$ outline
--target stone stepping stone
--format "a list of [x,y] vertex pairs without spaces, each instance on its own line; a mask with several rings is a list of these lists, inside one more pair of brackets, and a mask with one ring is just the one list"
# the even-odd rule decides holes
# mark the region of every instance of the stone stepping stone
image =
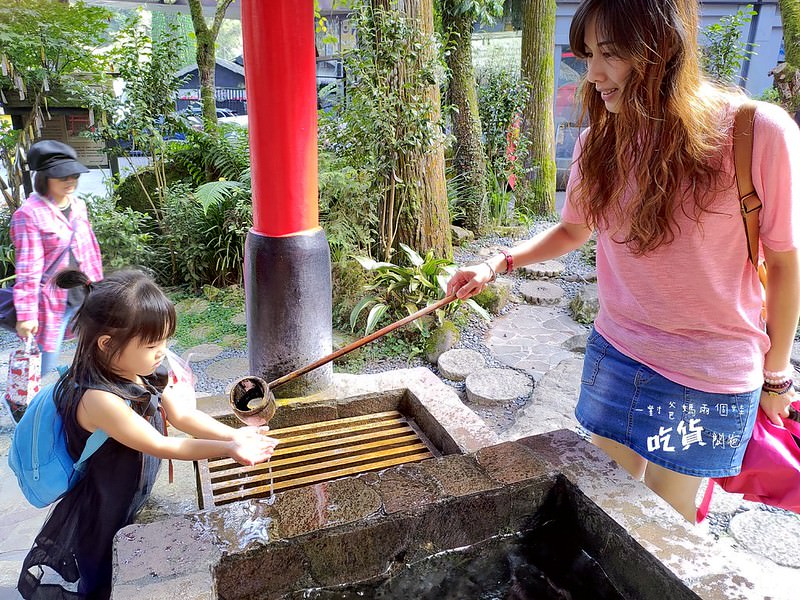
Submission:
[[236,315],[231,319],[231,323],[235,325],[246,325],[246,313],[243,312]]
[[246,337],[241,335],[235,334],[226,334],[220,338],[220,342],[224,347],[237,349],[242,348],[246,345]]
[[190,335],[196,340],[201,341],[209,338],[214,330],[213,326],[207,325],[198,325],[190,330]]
[[223,348],[216,344],[200,344],[189,349],[182,354],[182,358],[188,362],[199,362],[215,358],[223,352]]
[[467,376],[466,381],[466,394],[469,401],[478,404],[488,404],[493,405],[509,403],[519,397],[530,395],[533,385],[530,379],[525,375],[511,369],[495,368],[483,368]]
[[206,375],[214,379],[223,380],[228,380],[237,379],[248,374],[249,370],[249,360],[246,358],[230,358],[217,361],[213,363],[206,368]]
[[546,278],[560,276],[565,268],[562,262],[552,260],[541,262],[521,267],[520,270],[529,277],[534,278]]
[[564,290],[558,285],[548,282],[535,280],[522,283],[519,288],[519,292],[522,296],[529,304],[538,305],[557,305],[564,296]]
[[796,515],[786,512],[777,512],[753,509],[735,515],[731,521],[729,530],[738,543],[747,550],[767,558],[777,564],[800,569],[800,520]]
[[184,310],[185,314],[197,315],[203,313],[207,311],[210,305],[209,301],[202,298],[196,298],[186,303]]
[[480,353],[469,349],[452,349],[441,354],[437,362],[441,375],[446,378],[453,381],[461,381],[465,380],[467,376],[485,367],[485,359]]

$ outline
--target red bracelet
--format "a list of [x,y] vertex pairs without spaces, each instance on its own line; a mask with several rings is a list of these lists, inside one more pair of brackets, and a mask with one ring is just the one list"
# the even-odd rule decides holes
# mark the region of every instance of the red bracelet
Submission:
[[510,273],[514,267],[514,261],[513,257],[510,252],[504,249],[500,249],[499,252],[504,255],[506,264],[506,273]]

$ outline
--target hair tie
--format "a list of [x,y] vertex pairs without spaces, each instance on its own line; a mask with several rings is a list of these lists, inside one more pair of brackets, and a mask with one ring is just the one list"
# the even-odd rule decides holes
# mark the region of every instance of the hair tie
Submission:
[[86,289],[87,294],[93,290],[93,282],[89,281],[87,281],[84,285]]

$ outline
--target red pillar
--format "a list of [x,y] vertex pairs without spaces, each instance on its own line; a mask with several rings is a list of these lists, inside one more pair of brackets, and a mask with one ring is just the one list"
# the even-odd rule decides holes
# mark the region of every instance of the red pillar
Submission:
[[[330,353],[332,344],[330,257],[328,244],[318,224],[316,60],[314,41],[313,0],[243,0],[241,5],[251,162],[254,225],[247,238],[245,249],[245,279],[248,331],[248,350],[251,373],[270,381]],[[308,395],[330,385],[332,371],[329,364],[275,391],[278,396]]]
[[242,21],[248,114],[251,143],[254,231],[269,236],[283,236],[318,227],[316,67],[313,16],[313,0],[244,0],[242,4]]

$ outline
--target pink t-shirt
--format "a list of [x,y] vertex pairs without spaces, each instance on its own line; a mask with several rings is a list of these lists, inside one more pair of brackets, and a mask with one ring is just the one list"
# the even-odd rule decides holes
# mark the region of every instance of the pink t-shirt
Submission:
[[[762,292],[754,268],[749,262],[736,185],[717,193],[711,212],[702,213],[700,226],[678,211],[675,241],[641,257],[633,256],[625,245],[612,241],[614,227],[597,231],[597,268],[600,309],[594,327],[620,351],[678,384],[713,393],[739,393],[759,388],[762,382],[763,357],[769,348],[769,339],[763,330],[760,315]],[[774,251],[788,251],[800,247],[800,130],[784,110],[774,105],[759,102],[755,120],[752,171],[753,184],[763,204],[760,216],[760,243]],[[568,223],[585,223],[585,218],[574,204],[572,191],[580,177],[576,161],[572,167],[562,219]],[[731,153],[724,166],[726,173],[733,175],[732,144]],[[574,158],[579,155],[583,136],[576,146]]]

